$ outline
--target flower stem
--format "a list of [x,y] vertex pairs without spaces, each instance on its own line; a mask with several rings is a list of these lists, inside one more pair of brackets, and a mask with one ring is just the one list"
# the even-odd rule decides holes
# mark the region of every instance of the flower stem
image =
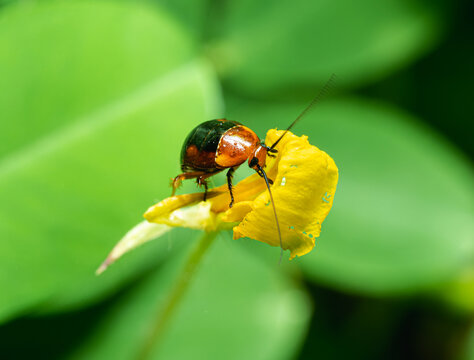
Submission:
[[190,255],[177,279],[175,284],[165,301],[163,306],[161,306],[157,314],[154,324],[139,353],[137,359],[142,360],[149,359],[152,352],[160,341],[169,322],[176,310],[193,279],[193,276],[204,255],[217,235],[217,232],[205,232],[196,247]]

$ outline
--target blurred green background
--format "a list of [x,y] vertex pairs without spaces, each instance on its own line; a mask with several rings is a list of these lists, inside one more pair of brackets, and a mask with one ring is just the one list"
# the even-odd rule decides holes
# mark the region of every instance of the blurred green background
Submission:
[[[205,120],[224,116],[244,123],[263,137],[269,128],[286,128],[334,72],[338,75],[337,86],[293,131],[308,135],[311,143],[331,154],[339,168],[340,179],[334,205],[310,254],[276,267],[279,250],[249,239],[233,241],[230,233],[222,233],[205,258],[188,293],[152,357],[168,359],[474,359],[474,261],[472,139],[474,76],[472,2],[390,0],[284,1],[267,0],[31,1],[0,1],[0,359],[135,359],[156,311],[170,289],[184,260],[200,235],[197,231],[179,229],[128,254],[98,278],[93,272],[124,233],[141,220],[144,209],[170,194],[169,179],[179,173],[179,150],[190,128]],[[239,179],[250,173],[242,167],[236,174]],[[181,191],[197,191],[190,182]],[[223,177],[215,177],[216,186],[224,182]]]

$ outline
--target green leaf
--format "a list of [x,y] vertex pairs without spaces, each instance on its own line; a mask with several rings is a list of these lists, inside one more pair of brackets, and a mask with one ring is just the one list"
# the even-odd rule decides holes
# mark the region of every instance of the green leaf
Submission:
[[182,27],[187,29],[188,34],[197,41],[201,41],[203,40],[207,19],[208,21],[209,4],[208,0],[195,0],[191,1],[185,0],[143,0],[156,4],[161,8],[167,11],[179,22]]
[[340,84],[356,85],[379,79],[422,54],[433,45],[439,34],[439,20],[435,5],[393,0],[331,1],[327,0],[311,1],[302,0],[286,1],[271,1],[229,0],[215,16],[220,20],[215,23],[215,40],[211,42],[209,52],[216,65],[230,86],[243,92],[259,95],[282,89],[293,89],[298,86],[325,82],[332,73],[337,73]]
[[[250,256],[236,243],[231,240],[218,238],[206,255],[189,289],[170,322],[160,345],[153,354],[152,358],[175,359],[291,359],[303,341],[311,311],[311,307],[305,294],[293,284],[274,266],[268,267],[256,257]],[[156,314],[176,277],[176,270],[181,268],[182,260],[175,257],[167,262],[165,269],[155,273],[121,301],[106,317],[103,323],[92,334],[88,343],[73,357],[79,359],[131,359],[136,357],[145,340],[145,336],[156,319]]]
[[435,295],[455,309],[459,312],[465,314],[474,314],[474,261],[472,261],[471,266],[467,268],[448,284],[445,284],[435,291],[433,295]]
[[469,332],[466,344],[466,347],[464,356],[461,358],[464,360],[473,360],[474,358],[474,326],[472,326],[470,331]]
[[0,286],[0,319],[4,320],[41,303],[65,297],[70,305],[86,298],[91,300],[128,281],[166,255],[166,249],[155,246],[137,250],[127,263],[119,262],[113,272],[97,279],[93,273],[114,245],[128,230],[142,219],[141,214],[155,201],[170,194],[169,179],[179,172],[180,139],[192,126],[214,115],[221,104],[215,76],[205,63],[194,60],[193,45],[178,26],[156,9],[122,3],[101,2],[43,2],[9,7],[0,14],[0,109],[3,118],[0,124]]
[[[473,175],[466,159],[441,138],[409,116],[391,107],[366,101],[349,99],[322,103],[302,120],[294,130],[295,134],[308,134],[310,142],[328,153],[335,160],[340,176],[332,210],[322,226],[321,237],[316,240],[316,247],[311,253],[296,260],[310,278],[346,290],[379,294],[420,291],[429,286],[443,284],[454,279],[472,264],[474,257],[472,206],[473,194],[472,185]],[[228,117],[234,119],[246,119],[246,124],[263,137],[267,129],[275,127],[285,128],[307,104],[258,103],[250,104],[235,100],[229,106]]]

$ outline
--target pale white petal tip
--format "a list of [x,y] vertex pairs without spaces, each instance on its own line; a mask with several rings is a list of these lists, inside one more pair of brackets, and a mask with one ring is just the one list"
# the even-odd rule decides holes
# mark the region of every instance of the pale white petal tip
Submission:
[[171,227],[166,225],[151,223],[143,221],[130,230],[115,246],[104,261],[96,271],[96,275],[102,274],[109,266],[126,253],[143,244],[144,243],[159,237],[171,229]]
[[103,273],[107,268],[111,262],[110,261],[108,257],[100,266],[96,271],[95,273],[97,276]]

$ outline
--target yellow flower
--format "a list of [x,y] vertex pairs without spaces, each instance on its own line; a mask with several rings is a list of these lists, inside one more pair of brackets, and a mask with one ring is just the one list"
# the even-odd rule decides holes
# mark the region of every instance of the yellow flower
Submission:
[[[271,188],[280,225],[283,249],[290,249],[290,259],[306,254],[312,250],[315,244],[315,238],[319,236],[322,223],[328,214],[332,206],[338,179],[338,170],[331,157],[308,142],[306,136],[298,137],[289,131],[276,146],[278,152],[275,158],[267,157],[266,171],[268,178],[274,180]],[[280,246],[277,228],[269,194],[264,179],[257,174],[253,174],[233,187],[235,201],[233,207],[229,209],[230,197],[226,184],[209,191],[206,203],[202,201],[203,193],[188,194],[169,197],[149,208],[144,215],[147,222],[161,225],[153,230],[159,234],[163,233],[163,229],[176,226],[211,231],[233,228],[234,240],[245,236],[275,246]],[[265,144],[272,144],[282,135],[284,131],[268,130]],[[120,242],[128,245],[119,247],[119,243],[114,250],[116,254],[129,250],[131,241],[127,236]],[[147,227],[145,241],[149,240],[151,228]]]

